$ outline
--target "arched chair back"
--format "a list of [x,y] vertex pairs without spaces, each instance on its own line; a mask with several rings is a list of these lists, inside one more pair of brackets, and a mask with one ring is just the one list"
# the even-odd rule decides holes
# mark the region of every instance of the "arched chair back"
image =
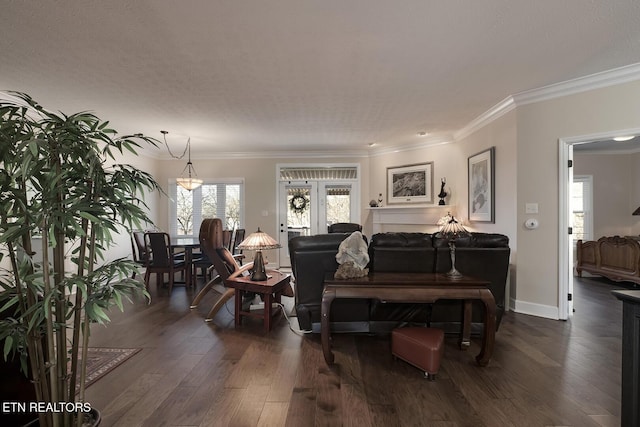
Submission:
[[[212,289],[214,285],[220,284],[224,285],[224,281],[230,278],[235,277],[250,269],[253,264],[249,263],[242,266],[239,265],[234,257],[226,246],[224,232],[221,219],[217,218],[206,218],[201,224],[199,236],[201,251],[208,256],[212,263],[217,275],[208,282],[196,296],[192,302],[191,308],[195,308],[199,303],[207,292]],[[210,322],[217,312],[234,294],[234,289],[221,288],[223,289],[216,289],[221,295],[208,314],[205,320]]]

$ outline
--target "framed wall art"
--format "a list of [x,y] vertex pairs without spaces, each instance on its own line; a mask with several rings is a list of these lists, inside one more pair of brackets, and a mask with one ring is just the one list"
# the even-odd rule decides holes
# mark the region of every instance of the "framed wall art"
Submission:
[[433,203],[433,161],[428,163],[414,164],[387,168],[387,204],[414,203]]
[[495,161],[495,146],[468,157],[468,217],[470,222],[480,222],[495,223],[495,188],[494,179],[495,173],[494,169]]

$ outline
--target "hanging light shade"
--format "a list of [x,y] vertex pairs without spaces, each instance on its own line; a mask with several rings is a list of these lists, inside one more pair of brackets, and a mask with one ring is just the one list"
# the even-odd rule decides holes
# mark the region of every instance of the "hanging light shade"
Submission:
[[190,191],[195,189],[199,187],[199,186],[203,184],[203,180],[197,178],[187,177],[181,177],[176,179],[177,184],[184,188],[185,189]]
[[[192,163],[190,153],[190,138],[188,139],[187,144],[183,153],[179,156],[175,156],[171,151],[167,143],[166,138],[167,131],[162,130],[161,132],[163,136],[165,144],[169,153],[173,158],[180,159],[184,157],[185,153],[188,153],[188,160],[187,164],[183,170],[180,177],[176,179],[177,184],[183,188],[189,191],[193,190],[197,188],[203,184],[203,180],[198,178]],[[185,172],[188,174],[185,176]]]

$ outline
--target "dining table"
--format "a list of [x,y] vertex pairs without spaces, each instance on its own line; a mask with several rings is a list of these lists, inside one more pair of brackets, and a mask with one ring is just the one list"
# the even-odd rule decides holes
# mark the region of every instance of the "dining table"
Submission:
[[184,262],[187,267],[186,270],[184,283],[188,286],[195,286],[195,282],[193,272],[193,250],[200,248],[200,243],[199,238],[195,237],[178,236],[176,237],[171,237],[171,249],[175,252],[181,250],[184,252]]

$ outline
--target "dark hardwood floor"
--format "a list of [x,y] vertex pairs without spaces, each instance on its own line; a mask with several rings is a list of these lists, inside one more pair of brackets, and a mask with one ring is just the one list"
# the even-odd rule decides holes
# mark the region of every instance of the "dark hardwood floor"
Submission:
[[[580,279],[575,283],[575,314],[570,321],[555,321],[514,313],[506,314],[497,334],[494,356],[488,367],[480,368],[473,362],[479,347],[476,339],[468,352],[458,351],[455,337],[447,337],[444,359],[437,380],[429,383],[418,370],[401,361],[394,361],[390,353],[389,337],[357,335],[334,335],[335,366],[328,368],[323,359],[319,335],[299,335],[290,330],[284,317],[277,321],[273,331],[265,336],[260,321],[251,319],[238,331],[233,326],[232,299],[211,324],[202,321],[216,295],[211,293],[196,311],[188,308],[195,291],[176,286],[170,298],[164,288],[158,292],[152,284],[152,303],[139,302],[129,305],[124,313],[112,312],[112,324],[93,327],[92,346],[100,347],[143,348],[140,352],[87,389],[87,401],[102,412],[102,426],[307,426],[316,425],[389,426],[620,426],[621,327],[622,305],[609,291],[623,287],[598,279]],[[297,320],[291,322],[297,330]]]

